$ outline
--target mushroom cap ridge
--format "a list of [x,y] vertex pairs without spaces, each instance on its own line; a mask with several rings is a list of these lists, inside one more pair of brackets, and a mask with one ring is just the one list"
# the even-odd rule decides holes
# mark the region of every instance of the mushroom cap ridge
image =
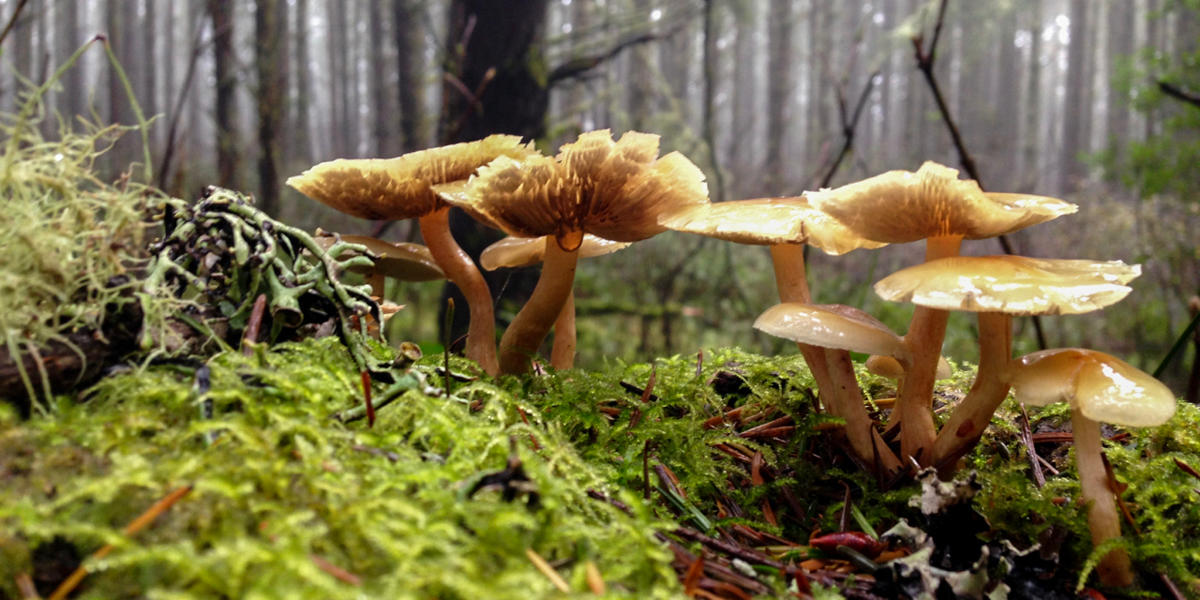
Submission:
[[1078,408],[1089,419],[1130,427],[1144,427],[1160,425],[1170,419],[1176,408],[1176,398],[1169,388],[1148,374],[1111,355],[1092,350],[1076,348],[1062,348],[1034,352],[1014,361],[1007,376],[1016,399],[1040,407],[1063,400]]
[[857,234],[871,240],[890,243],[905,243],[938,236],[960,235],[967,239],[980,239],[1005,234],[1076,211],[1078,206],[1055,198],[1020,194],[984,192],[974,180],[960,180],[957,170],[929,161],[914,172],[898,170],[891,171],[836,188],[804,193],[813,205],[832,216]]

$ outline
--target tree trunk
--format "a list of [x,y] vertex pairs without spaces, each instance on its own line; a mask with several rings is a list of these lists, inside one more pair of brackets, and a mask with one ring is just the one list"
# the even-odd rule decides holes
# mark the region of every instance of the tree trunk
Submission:
[[[58,51],[57,50],[58,62],[64,61],[86,41],[79,36],[79,3],[75,0],[57,0],[56,8],[58,16],[55,34]],[[86,114],[86,94],[84,84],[84,70],[79,65],[65,72],[62,82],[64,91],[60,94],[59,109],[67,118],[68,122],[74,123],[76,115]]]
[[[1109,1],[1107,11],[1108,26],[1107,45],[1107,78],[1110,84],[1116,80],[1119,61],[1130,59],[1133,52],[1133,29],[1136,25],[1134,3],[1122,1]],[[1122,92],[1118,87],[1110,85],[1106,101],[1106,142],[1111,158],[1119,164],[1123,162],[1129,135],[1130,119],[1128,95]]]
[[281,129],[286,108],[287,72],[287,0],[256,0],[255,21],[256,52],[255,65],[258,87],[256,96],[257,104],[259,156],[258,162],[259,190],[258,202],[263,211],[271,215],[278,215],[280,190],[279,164]]
[[237,128],[236,88],[237,84],[236,61],[233,45],[233,4],[231,0],[208,0],[207,6],[213,29],[214,72],[216,81],[216,122],[218,181],[221,186],[233,189],[240,189],[240,163],[241,159]]
[[387,93],[388,75],[385,36],[385,14],[382,0],[368,0],[368,31],[372,50],[367,57],[369,72],[367,80],[370,98],[370,108],[367,118],[371,135],[368,147],[370,156],[379,157],[398,155],[394,148],[393,124],[395,112],[390,105],[391,94]]
[[1082,104],[1085,100],[1086,70],[1087,0],[1071,0],[1069,13],[1070,23],[1070,40],[1068,50],[1067,72],[1065,76],[1066,91],[1061,109],[1062,119],[1062,137],[1060,145],[1058,193],[1064,194],[1074,190],[1085,174],[1078,156],[1085,147],[1083,115]]
[[295,74],[293,126],[289,128],[289,146],[292,152],[303,158],[305,163],[312,163],[315,159],[316,153],[311,143],[312,138],[311,133],[313,125],[310,114],[311,98],[313,87],[310,80],[311,74],[309,66],[310,54],[308,23],[309,15],[308,0],[296,0],[294,11],[294,29],[291,34],[295,44],[295,55],[292,69]]
[[400,116],[400,138],[398,151],[406,152],[425,147],[428,143],[421,131],[421,124],[424,120],[424,88],[420,75],[421,41],[419,19],[420,3],[415,0],[392,0],[393,22],[393,37],[397,55],[398,96]]
[[[626,102],[628,111],[631,116],[630,124],[632,129],[642,131],[650,129],[650,118],[653,112],[654,82],[651,48],[646,43],[631,49],[629,60],[629,73]],[[651,5],[649,0],[633,0],[636,14],[649,20]]]
[[769,189],[780,189],[784,181],[785,169],[789,169],[784,150],[786,137],[788,133],[789,106],[792,96],[792,48],[793,18],[790,0],[771,0],[768,25],[768,74],[766,127],[767,125],[766,152],[764,174]]

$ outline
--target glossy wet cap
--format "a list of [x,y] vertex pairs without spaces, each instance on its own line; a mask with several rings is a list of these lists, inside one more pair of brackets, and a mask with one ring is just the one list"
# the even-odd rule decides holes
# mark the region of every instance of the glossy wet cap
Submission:
[[1055,198],[1021,194],[984,192],[975,181],[959,179],[957,170],[932,162],[926,162],[915,172],[896,170],[836,188],[804,193],[811,204],[830,215],[857,234],[874,241],[892,243],[905,243],[938,236],[959,235],[969,239],[987,238],[1005,234],[1076,211],[1078,206]]
[[[535,238],[506,237],[488,246],[480,255],[480,265],[488,271],[500,268],[511,268],[529,266],[542,262],[545,251],[545,245],[550,236]],[[612,253],[630,246],[631,242],[616,242],[588,234],[586,234],[579,248],[579,257],[588,258]]]
[[1042,406],[1057,402],[1069,402],[1090,419],[1129,427],[1144,427],[1160,425],[1170,419],[1176,408],[1176,397],[1166,386],[1148,374],[1111,355],[1089,349],[1065,348],[1035,352],[1014,361],[1009,370],[1008,378],[1016,399],[1031,405]]
[[1140,275],[1140,266],[1114,261],[1043,259],[1004,255],[996,256],[942,258],[904,269],[875,283],[875,292],[887,301],[907,301],[931,308],[980,312],[1000,312],[1015,315],[1049,315],[1085,313],[1108,306],[1124,298],[1132,289],[1125,284]]
[[753,326],[766,333],[801,343],[822,347],[904,358],[908,354],[902,340],[885,325],[859,309],[843,305],[819,305],[800,303],[783,303],[770,308],[758,317]]
[[854,233],[827,214],[810,205],[803,196],[795,197],[760,198],[688,206],[660,217],[660,223],[671,230],[702,235],[736,243],[758,245],[809,244],[835,256],[860,248],[878,248],[887,244],[868,240]]
[[341,212],[362,218],[396,220],[421,217],[444,206],[430,186],[466,179],[480,167],[500,156],[521,157],[537,154],[532,144],[522,144],[519,136],[493,135],[481,140],[426,149],[387,159],[337,159],[317,164],[301,174],[288,179],[287,184],[304,194]]

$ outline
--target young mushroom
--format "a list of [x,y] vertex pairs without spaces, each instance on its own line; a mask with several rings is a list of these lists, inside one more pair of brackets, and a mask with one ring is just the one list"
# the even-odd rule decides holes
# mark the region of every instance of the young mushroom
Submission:
[[[1120,535],[1120,521],[1114,496],[1102,456],[1100,422],[1130,427],[1145,427],[1161,425],[1171,418],[1176,408],[1176,398],[1167,387],[1153,377],[1110,355],[1087,349],[1067,348],[1034,352],[1013,362],[1008,377],[1016,399],[1031,405],[1042,406],[1061,401],[1069,403],[1077,466],[1082,497],[1088,505],[1088,523],[1095,546]],[[1104,554],[1096,568],[1100,582],[1110,586],[1127,586],[1133,584],[1133,573],[1128,553],[1119,548]]]
[[288,184],[306,195],[342,212],[361,218],[398,220],[416,218],[427,246],[440,267],[466,296],[470,316],[465,355],[479,363],[486,373],[495,374],[497,369],[492,301],[488,287],[471,258],[460,248],[451,235],[448,222],[449,206],[434,193],[432,185],[467,179],[481,166],[498,157],[524,157],[537,154],[531,145],[522,144],[519,136],[493,135],[479,141],[455,144],[414,152],[390,159],[338,159],[318,164],[301,174],[287,179]]
[[[781,301],[786,304],[812,302],[804,258],[805,245],[812,245],[831,255],[838,255],[860,248],[879,248],[886,244],[867,240],[855,234],[829,216],[811,206],[804,197],[776,197],[733,201],[687,207],[664,215],[660,222],[671,230],[697,234],[742,244],[768,246],[771,254],[777,288]],[[880,465],[889,472],[900,463],[874,430],[847,351],[837,346],[824,346],[796,340],[817,385],[821,401],[830,413],[847,421],[845,432],[852,451],[863,465]]]
[[386,278],[415,282],[441,280],[446,278],[444,273],[433,258],[428,248],[419,244],[400,242],[390,242],[367,236],[332,234],[318,230],[313,239],[323,248],[328,249],[338,242],[364,246],[373,262],[370,267],[356,267],[349,270],[363,274],[375,297],[384,298],[384,283]]
[[613,241],[632,242],[650,237],[666,229],[657,223],[659,214],[685,205],[709,202],[702,172],[677,151],[658,158],[658,135],[627,131],[615,144],[608,129],[581,134],[575,142],[563,145],[555,159],[538,155],[515,159],[502,156],[479,170],[464,189],[441,196],[486,223],[496,226],[510,235],[522,237],[553,236],[555,243],[546,245],[543,270],[531,296],[500,339],[499,366],[502,373],[524,373],[530,368],[530,361],[570,296],[579,248],[586,232]]
[[[480,256],[480,266],[489,271],[501,268],[514,268],[534,265],[542,262],[547,245],[556,243],[550,235],[539,238],[506,237],[485,248]],[[555,369],[562,370],[573,367],[576,347],[576,333],[574,295],[571,291],[553,326],[554,336],[551,354],[551,364]],[[585,234],[578,253],[582,259],[609,254],[628,247],[630,242],[616,242],[597,237],[590,234]]]
[[[900,243],[926,240],[925,261],[958,255],[962,240],[987,238],[1005,234],[1076,211],[1075,205],[1053,198],[1015,194],[983,192],[974,180],[959,180],[957,170],[932,162],[926,162],[916,172],[892,171],[834,189],[805,193],[810,202],[858,235],[877,242]],[[917,306],[904,339],[912,356],[900,389],[896,408],[901,422],[901,455],[906,458],[914,458],[924,465],[931,464],[929,448],[936,436],[931,407],[935,371],[945,332],[947,313],[941,309]]]
[[1043,259],[1004,255],[943,258],[898,271],[876,283],[875,290],[884,300],[913,302],[919,306],[947,311],[955,310],[977,312],[979,327],[980,358],[976,379],[967,395],[957,407],[936,437],[930,463],[947,473],[953,470],[954,462],[977,442],[1008,390],[1004,375],[1011,359],[1011,320],[1012,316],[1079,314],[1101,309],[1124,298],[1131,290],[1126,284],[1140,274],[1140,267],[1117,261]]

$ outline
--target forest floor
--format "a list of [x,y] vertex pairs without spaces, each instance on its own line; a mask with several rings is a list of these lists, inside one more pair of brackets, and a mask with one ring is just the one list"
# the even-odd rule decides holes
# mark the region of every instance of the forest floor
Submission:
[[[838,442],[839,422],[818,410],[810,374],[796,353],[765,357],[733,348],[711,348],[650,361],[491,379],[466,359],[383,345],[366,325],[381,314],[360,287],[341,283],[336,276],[356,258],[327,255],[303,232],[265,217],[236,193],[214,190],[196,204],[166,199],[145,188],[100,185],[89,173],[95,138],[50,144],[35,140],[9,145],[0,183],[8,217],[0,223],[0,260],[0,397],[0,512],[0,598],[79,597],[429,598],[666,597],[1030,598],[1200,596],[1200,410],[1187,404],[1162,428],[1105,432],[1127,522],[1121,539],[1138,570],[1138,584],[1127,590],[1097,590],[1092,569],[1100,553],[1091,547],[1074,471],[1066,409],[1051,407],[1030,415],[1009,400],[950,484],[927,476],[883,482],[850,461]],[[966,365],[936,387],[939,419],[969,385],[974,369]],[[860,372],[875,418],[886,424],[892,382]],[[153,214],[158,232],[148,236],[144,216]]]

